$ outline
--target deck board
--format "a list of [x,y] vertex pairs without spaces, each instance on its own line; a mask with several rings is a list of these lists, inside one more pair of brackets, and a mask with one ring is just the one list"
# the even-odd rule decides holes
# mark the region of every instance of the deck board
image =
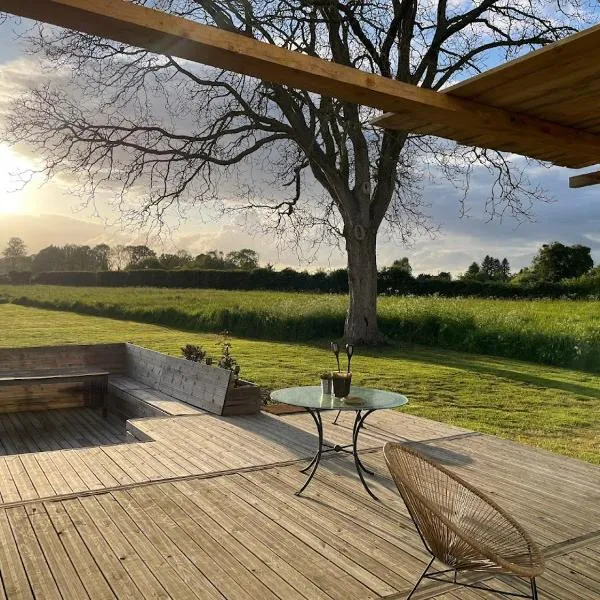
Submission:
[[[124,443],[124,429],[111,422],[102,430],[102,419],[92,409],[66,409],[58,414],[16,415],[0,420],[0,441],[8,454],[0,457],[0,598],[128,598],[349,600],[404,598],[428,559],[415,530],[386,470],[381,447],[387,440],[409,441],[492,496],[528,528],[548,556],[548,569],[538,582],[544,600],[600,599],[600,467],[485,435],[388,410],[373,414],[361,435],[362,461],[377,474],[369,481],[382,502],[375,502],[361,489],[350,456],[332,453],[325,455],[315,478],[302,497],[293,495],[306,478],[299,470],[313,454],[316,442],[314,425],[309,415],[224,417],[205,415],[137,419],[129,425],[143,440]],[[427,583],[414,600],[490,600],[498,596],[474,590],[457,590],[441,583]],[[352,415],[343,413],[335,426],[333,413],[324,417],[326,439],[346,444],[352,432]],[[524,591],[524,584],[507,577],[486,582],[506,590]]]

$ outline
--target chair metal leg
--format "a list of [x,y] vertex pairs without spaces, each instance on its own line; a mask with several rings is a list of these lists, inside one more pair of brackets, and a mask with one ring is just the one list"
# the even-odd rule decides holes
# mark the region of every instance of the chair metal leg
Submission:
[[432,557],[416,583],[409,594],[406,598],[406,600],[410,600],[423,580],[426,576],[436,557]]
[[538,600],[538,595],[536,581],[535,577],[531,579],[531,586],[532,600]]
[[339,410],[333,422],[333,424],[336,424],[340,415],[342,411],[340,410]]

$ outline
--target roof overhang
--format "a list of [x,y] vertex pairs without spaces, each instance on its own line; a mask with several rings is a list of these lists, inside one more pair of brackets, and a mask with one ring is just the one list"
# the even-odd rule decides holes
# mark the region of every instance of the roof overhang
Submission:
[[572,168],[580,168],[600,162],[600,108],[594,100],[600,87],[600,62],[589,59],[600,45],[600,25],[440,92],[421,88],[264,43],[243,35],[200,24],[175,16],[120,0],[0,0],[0,10],[169,55],[259,78],[268,82],[302,89],[382,110],[387,113],[374,121],[381,127],[441,136],[466,144],[516,153]]

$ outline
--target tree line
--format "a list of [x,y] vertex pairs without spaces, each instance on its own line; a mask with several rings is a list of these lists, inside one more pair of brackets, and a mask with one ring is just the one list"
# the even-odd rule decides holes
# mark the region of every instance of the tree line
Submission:
[[[111,246],[104,244],[93,246],[68,244],[63,246],[51,245],[30,256],[22,239],[13,236],[0,257],[0,273],[21,272],[37,275],[49,274],[37,279],[41,283],[56,283],[84,285],[95,285],[99,279],[83,273],[124,273],[123,277],[106,275],[98,285],[109,285],[111,281],[116,285],[169,285],[171,281],[178,282],[184,287],[205,287],[213,281],[217,287],[231,285],[235,287],[242,284],[242,278],[215,275],[171,277],[143,272],[178,271],[257,271],[253,277],[252,289],[260,286],[262,281],[269,289],[339,291],[348,287],[343,282],[348,273],[344,268],[329,272],[319,271],[313,274],[288,268],[276,273],[270,264],[260,269],[259,256],[252,248],[226,252],[213,250],[193,256],[183,249],[175,253],[157,253],[146,245]],[[529,287],[539,284],[567,281],[579,278],[588,279],[600,278],[600,266],[595,268],[589,247],[578,245],[569,246],[558,242],[542,245],[530,265],[513,274],[508,259],[487,255],[479,262],[473,262],[454,282],[451,273],[442,271],[436,274],[421,273],[414,277],[408,256],[397,259],[389,266],[378,270],[378,293],[399,293],[411,283],[440,282],[453,283],[464,282],[463,286],[455,285],[456,290],[470,291],[469,283],[504,283],[512,286]],[[447,285],[438,286],[430,285],[431,289],[450,290]],[[68,277],[60,273],[78,273],[78,277]],[[26,276],[18,281],[30,281]],[[137,273],[127,277],[126,272]]]
[[36,254],[28,255],[26,244],[21,238],[11,237],[0,259],[0,272],[8,273],[12,271],[31,271],[32,273],[86,271],[90,272],[159,269],[167,270],[184,269],[241,270],[251,270],[259,267],[259,256],[253,249],[244,249],[231,251],[226,254],[220,251],[213,250],[193,256],[184,249],[174,253],[157,253],[146,245],[120,245],[112,246],[101,244],[95,246],[68,244],[63,246],[51,245],[42,249]]

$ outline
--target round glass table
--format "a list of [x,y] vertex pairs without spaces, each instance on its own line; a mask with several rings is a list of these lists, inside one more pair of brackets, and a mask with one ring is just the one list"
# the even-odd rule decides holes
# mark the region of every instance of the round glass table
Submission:
[[[323,453],[333,451],[338,452],[343,451],[353,454],[356,470],[365,489],[373,498],[378,500],[366,483],[364,473],[375,475],[364,466],[359,457],[357,446],[359,433],[367,417],[376,410],[395,408],[409,403],[406,397],[398,393],[382,390],[352,386],[349,396],[342,398],[337,398],[332,395],[322,395],[321,386],[305,386],[276,390],[271,393],[271,398],[278,402],[303,408],[310,413],[316,424],[318,435],[318,447],[315,455],[307,467],[301,469],[303,473],[311,472],[302,487],[295,495],[300,495],[306,488],[316,473]],[[354,411],[356,414],[353,427],[352,443],[345,445],[331,445],[324,442],[323,437],[323,425],[321,415],[325,411]]]

